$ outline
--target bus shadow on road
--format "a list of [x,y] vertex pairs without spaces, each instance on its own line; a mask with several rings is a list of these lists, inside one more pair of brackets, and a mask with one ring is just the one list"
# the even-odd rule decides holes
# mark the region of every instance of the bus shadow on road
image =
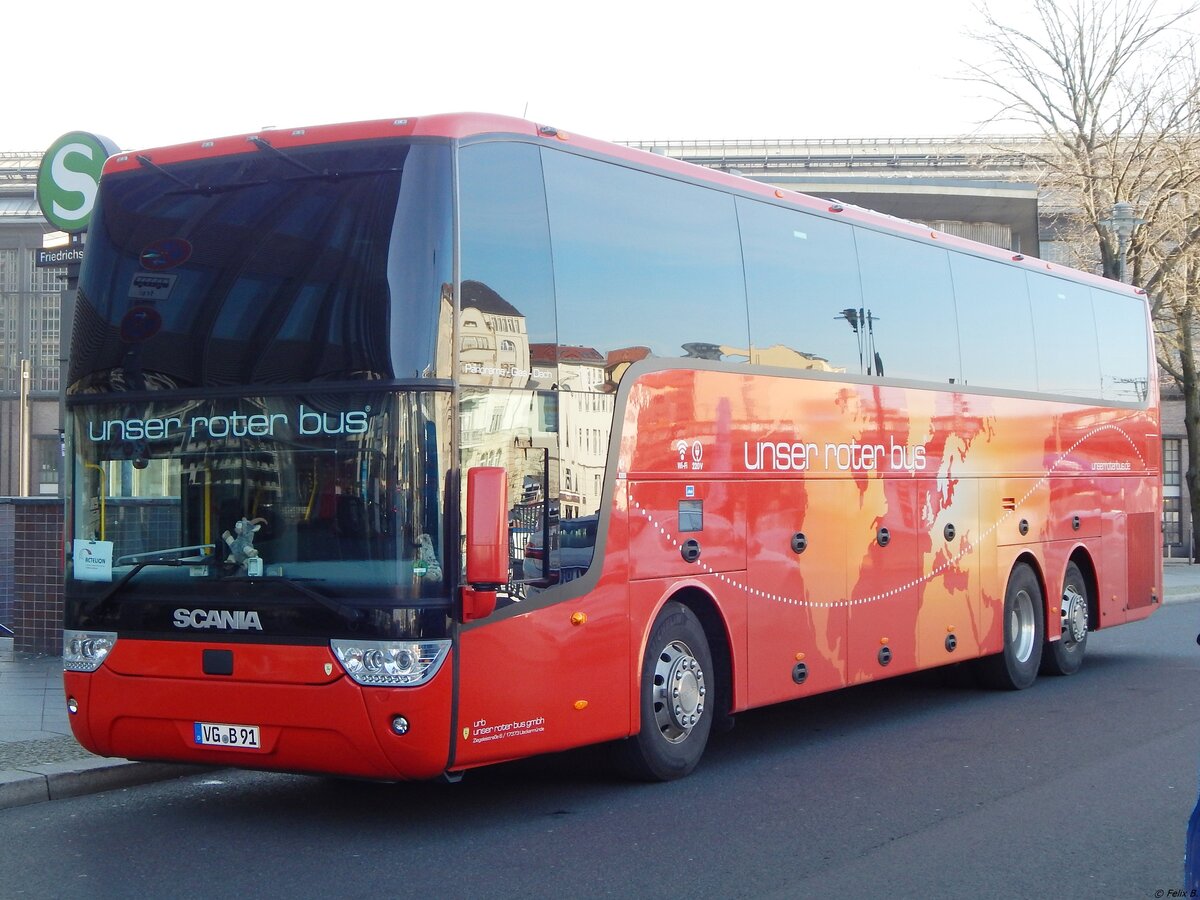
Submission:
[[[933,669],[739,713],[732,731],[712,734],[705,757],[691,777],[666,785],[647,785],[629,781],[615,764],[613,744],[591,746],[470,770],[459,783],[431,782],[384,783],[317,776],[231,774],[230,782],[241,782],[236,815],[242,819],[260,809],[265,817],[301,823],[319,817],[323,823],[337,825],[338,811],[401,803],[436,811],[440,826],[470,830],[493,815],[531,819],[565,817],[596,802],[627,804],[662,801],[663,793],[683,797],[723,779],[758,778],[765,772],[799,772],[840,759],[842,766],[882,766],[931,752],[977,754],[980,746],[1004,743],[1003,734],[1022,729],[1025,720],[1048,717],[1061,707],[1088,708],[1082,701],[1102,690],[1139,688],[1147,668],[1179,666],[1144,653],[1111,651],[1090,655],[1083,671],[1070,678],[1040,678],[1029,691],[995,691],[980,687],[968,663]],[[207,805],[203,813],[221,815],[222,806]],[[354,827],[356,813],[346,812],[346,827]]]

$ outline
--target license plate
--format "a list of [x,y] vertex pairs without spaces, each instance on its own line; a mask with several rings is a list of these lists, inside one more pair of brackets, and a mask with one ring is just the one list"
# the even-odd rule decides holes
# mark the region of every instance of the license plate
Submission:
[[261,749],[259,726],[253,726],[197,722],[194,726],[194,740],[196,745],[240,749]]

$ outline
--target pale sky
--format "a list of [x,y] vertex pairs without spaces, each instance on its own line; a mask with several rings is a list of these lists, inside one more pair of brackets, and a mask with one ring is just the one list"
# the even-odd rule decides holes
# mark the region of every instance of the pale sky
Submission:
[[[0,150],[41,151],[66,131],[88,131],[108,137],[124,151],[283,127],[472,110],[525,117],[569,131],[610,140],[765,139],[840,137],[954,137],[971,133],[995,110],[976,85],[955,79],[982,48],[964,35],[983,26],[971,0],[821,2],[806,0],[702,4],[645,0],[560,0],[333,2],[258,0],[113,4],[87,0],[58,0],[38,11],[0,57],[0,84],[5,85],[6,107],[0,118]],[[997,0],[1016,25],[1029,25],[1028,0]]]

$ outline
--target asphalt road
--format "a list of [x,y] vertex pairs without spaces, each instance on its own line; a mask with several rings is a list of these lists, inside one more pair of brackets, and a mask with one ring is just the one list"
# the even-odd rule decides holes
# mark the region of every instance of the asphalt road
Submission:
[[1186,821],[1196,795],[1200,742],[1200,603],[1169,605],[1146,622],[1092,635],[1084,670],[1070,679],[1045,678],[1021,694],[980,691],[961,669],[926,673],[745,714],[731,733],[715,737],[703,764],[689,779],[666,785],[633,785],[614,777],[596,748],[472,772],[461,784],[384,785],[226,771],[74,799],[0,811],[0,897],[334,896],[490,897],[1164,897],[1180,887]]

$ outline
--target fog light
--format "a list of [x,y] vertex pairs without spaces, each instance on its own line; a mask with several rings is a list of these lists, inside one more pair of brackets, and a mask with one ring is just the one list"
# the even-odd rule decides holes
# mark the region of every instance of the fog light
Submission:
[[70,714],[74,715],[78,713],[79,706],[77,700],[72,697],[67,699],[67,707]]
[[391,720],[391,727],[394,733],[398,735],[405,735],[408,731],[410,726],[408,720],[402,716],[397,715]]

